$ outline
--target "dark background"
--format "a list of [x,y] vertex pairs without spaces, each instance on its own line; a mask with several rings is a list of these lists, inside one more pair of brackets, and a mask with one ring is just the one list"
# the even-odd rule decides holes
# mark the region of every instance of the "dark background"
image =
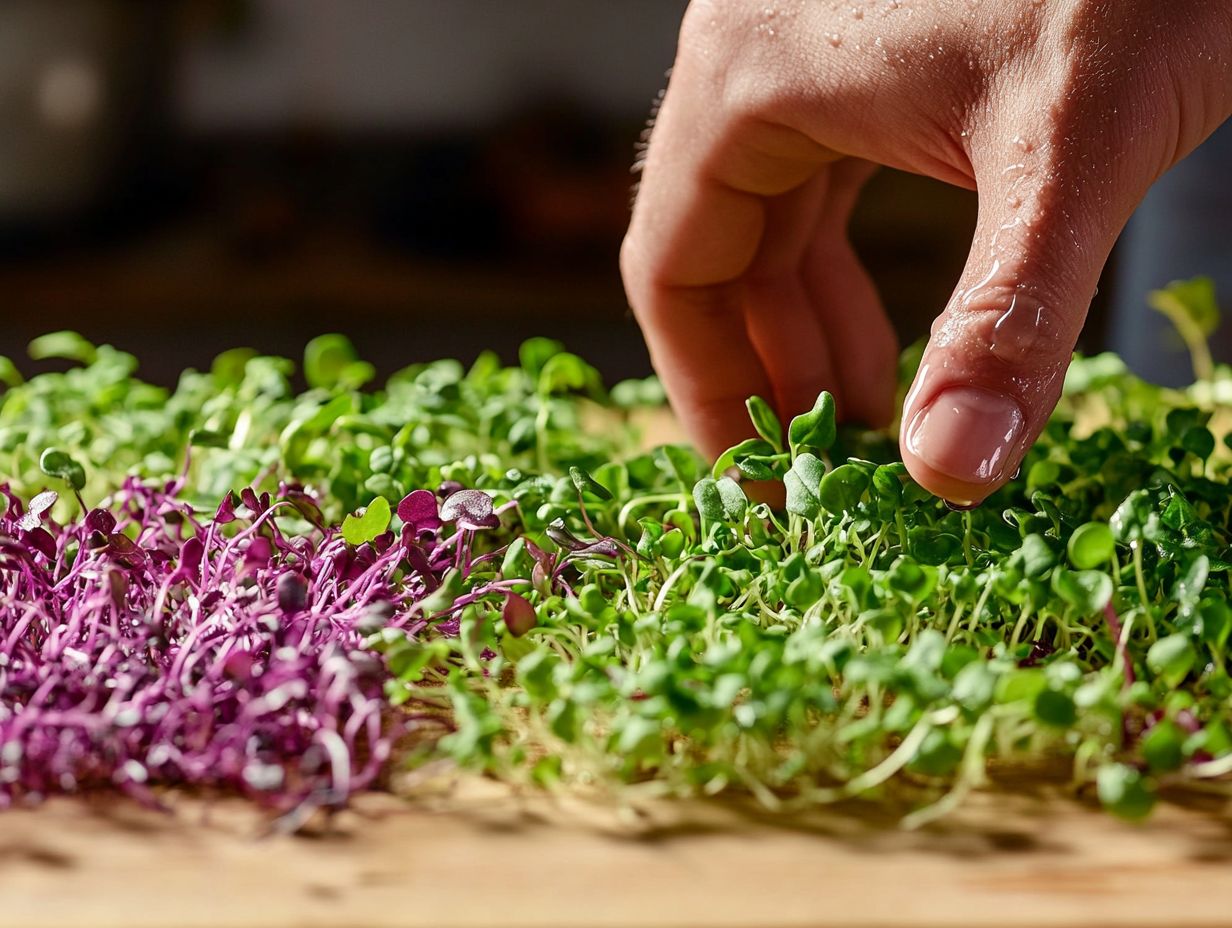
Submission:
[[[169,383],[184,366],[205,366],[218,351],[241,344],[297,357],[306,339],[325,331],[344,331],[385,373],[406,363],[447,355],[468,359],[487,346],[510,356],[528,334],[555,334],[614,378],[646,373],[650,366],[622,294],[616,258],[628,213],[634,147],[671,60],[684,0],[6,0],[0,4],[0,352],[21,359],[30,337],[66,327],[138,353],[145,376]],[[904,339],[918,338],[948,297],[965,257],[975,217],[975,195],[888,170],[871,182],[852,232]],[[1099,312],[1087,334],[1088,346],[1099,343]]]

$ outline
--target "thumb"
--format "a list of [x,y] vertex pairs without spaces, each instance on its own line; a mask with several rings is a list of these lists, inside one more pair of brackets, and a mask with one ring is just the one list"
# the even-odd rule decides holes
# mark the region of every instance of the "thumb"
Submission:
[[975,506],[1011,478],[1057,404],[1068,364],[1104,263],[1133,203],[1114,205],[1108,177],[1090,177],[1091,160],[1053,152],[1053,147],[1016,138],[986,146],[987,155],[974,164],[981,205],[973,245],[957,290],[933,326],[930,341],[904,405],[899,446],[910,473],[922,486],[956,505]]

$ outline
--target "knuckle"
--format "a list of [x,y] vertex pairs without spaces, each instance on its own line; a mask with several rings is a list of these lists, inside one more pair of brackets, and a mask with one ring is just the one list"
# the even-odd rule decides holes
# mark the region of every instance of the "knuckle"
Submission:
[[1077,336],[1071,315],[1060,307],[1056,300],[1035,290],[1016,288],[983,294],[957,316],[958,339],[968,351],[977,353],[991,362],[1018,369],[1029,369],[1053,364],[1060,358],[1068,359]]
[[692,0],[681,27],[675,70],[687,72],[722,114],[723,121],[734,130],[745,128],[748,123],[763,121],[774,106],[778,86],[799,67],[790,50],[792,42],[758,41],[772,35],[783,38],[779,31],[785,26],[768,27],[766,22],[767,8],[764,0]]
[[1056,401],[1081,323],[1056,302],[1041,299],[1029,291],[1012,288],[999,288],[983,294],[969,305],[952,308],[938,321],[930,350],[940,377],[959,375],[964,381],[1003,391],[1017,398],[1028,409]]
[[705,65],[717,58],[721,61],[729,56],[734,50],[729,40],[743,0],[692,0],[684,15],[679,34],[677,53],[677,65]]
[[620,272],[630,304],[636,314],[644,303],[648,278],[646,269],[647,263],[635,233],[629,232],[625,237],[620,248],[619,261]]

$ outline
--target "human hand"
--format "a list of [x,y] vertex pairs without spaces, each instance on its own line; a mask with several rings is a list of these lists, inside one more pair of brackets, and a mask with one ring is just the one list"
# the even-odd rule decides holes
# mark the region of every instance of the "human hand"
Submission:
[[676,64],[648,146],[639,195],[621,257],[627,293],[673,404],[702,450],[713,457],[748,435],[743,400],[754,393],[772,400],[785,417],[809,408],[820,389],[832,390],[844,417],[885,424],[892,418],[896,344],[872,283],[851,248],[845,228],[861,187],[879,163],[978,190],[979,215],[971,251],[954,295],[933,326],[932,337],[902,411],[901,451],[919,484],[954,503],[976,504],[1009,479],[1051,413],[1099,275],[1118,233],[1153,181],[1202,141],[1232,112],[1232,6],[1200,0],[759,0],[693,0],[682,27]]

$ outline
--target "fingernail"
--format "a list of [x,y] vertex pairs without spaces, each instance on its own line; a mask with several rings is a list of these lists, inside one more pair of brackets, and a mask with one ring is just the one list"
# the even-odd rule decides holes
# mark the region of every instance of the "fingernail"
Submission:
[[907,434],[907,448],[931,468],[956,480],[973,484],[987,484],[997,481],[1010,463],[1009,457],[1022,435],[1025,420],[1021,408],[1008,397],[976,387],[951,387],[939,394],[932,403],[913,418]]

